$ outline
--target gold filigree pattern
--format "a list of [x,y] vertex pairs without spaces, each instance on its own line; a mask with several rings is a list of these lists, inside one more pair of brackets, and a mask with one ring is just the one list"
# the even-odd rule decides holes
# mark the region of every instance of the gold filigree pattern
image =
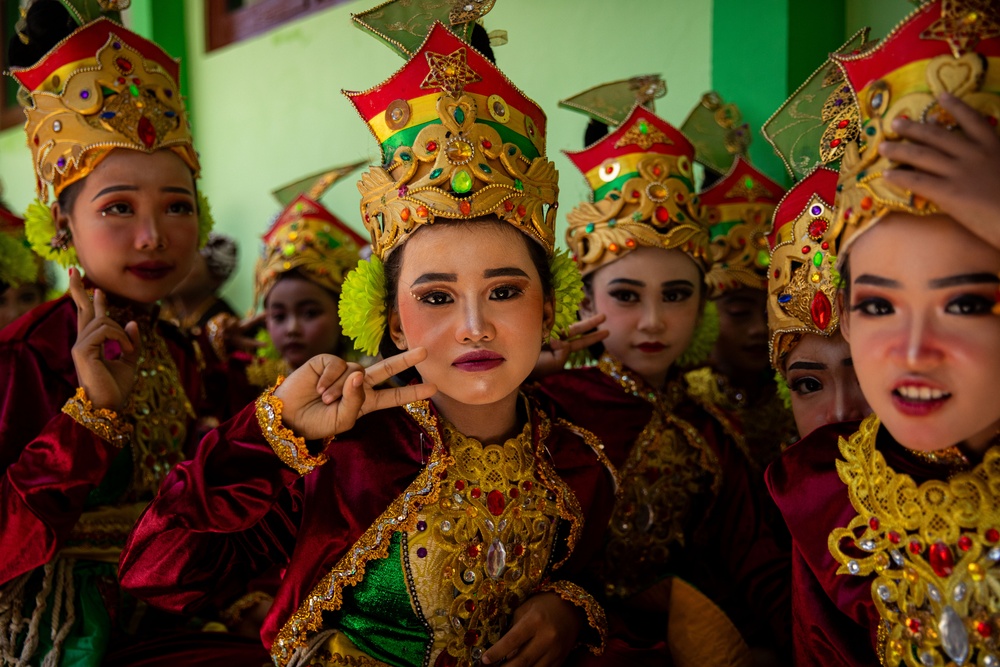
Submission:
[[628,393],[651,403],[654,409],[651,419],[633,446],[619,472],[622,482],[622,492],[615,505],[607,534],[603,560],[595,565],[598,577],[605,587],[605,594],[611,597],[627,597],[648,587],[667,571],[673,550],[683,547],[701,511],[707,506],[705,499],[713,497],[720,491],[722,472],[718,459],[696,427],[676,416],[674,408],[686,397],[681,382],[671,382],[661,393],[655,390],[606,353],[598,362],[598,368],[615,381]]
[[427,464],[409,486],[363,534],[349,550],[312,590],[303,603],[284,624],[272,643],[271,654],[276,667],[284,667],[298,648],[307,645],[309,635],[323,629],[323,611],[336,611],[342,605],[342,591],[345,586],[354,586],[363,579],[367,562],[387,557],[391,536],[396,532],[413,530],[418,520],[419,508],[433,505],[438,501],[441,478],[455,461],[446,451],[439,432],[437,421],[431,413],[429,403],[422,401],[404,406],[408,413],[431,437],[433,445]]
[[[274,396],[274,392],[285,378],[279,377],[275,386],[268,389],[256,400],[256,414],[261,431],[277,456],[287,465],[302,476],[327,462],[327,457],[324,453],[314,456],[309,453],[305,439],[296,435],[289,429],[283,425],[281,417],[283,406],[282,400]],[[324,441],[324,448],[333,439],[332,437]]]
[[[163,480],[173,467],[185,458],[185,448],[187,441],[188,422],[197,417],[180,381],[179,373],[164,339],[159,335],[153,322],[145,317],[137,319],[143,346],[137,364],[135,381],[127,407],[127,418],[134,424],[134,435],[132,439],[133,461],[133,491],[142,494],[155,494]],[[112,316],[120,320],[124,318],[113,309]]]
[[614,147],[619,148],[631,145],[635,145],[644,151],[648,151],[654,144],[662,144],[667,146],[675,144],[663,131],[656,127],[651,125],[645,119],[639,119],[615,142]]
[[383,259],[421,225],[433,223],[436,218],[471,219],[494,215],[535,239],[551,252],[553,246],[558,187],[558,177],[554,164],[543,157],[528,159],[514,142],[504,143],[496,129],[477,120],[479,108],[472,96],[462,94],[455,97],[444,95],[436,103],[440,123],[432,123],[420,130],[411,146],[398,146],[387,167],[374,167],[362,176],[358,186],[362,196],[361,207],[366,226],[371,233],[374,254]]
[[908,475],[893,471],[875,445],[881,421],[872,414],[848,440],[840,438],[839,447],[843,460],[837,461],[837,470],[848,491],[849,500],[858,514],[846,527],[833,529],[828,540],[829,551],[839,564],[837,575],[874,576],[871,587],[873,601],[886,628],[881,658],[886,665],[995,665],[1000,657],[1000,504],[997,500],[1000,489],[1000,447],[992,447],[978,466],[954,474],[947,481],[934,479],[919,484]]
[[[533,425],[529,422],[518,436],[500,445],[485,445],[456,431],[450,424],[443,424],[442,437],[455,462],[441,484],[438,502],[421,510],[416,526],[407,533],[406,546],[409,586],[433,638],[426,664],[441,660],[471,666],[501,637],[515,608],[542,584],[553,554],[560,511],[553,492],[537,482],[540,454],[533,441]],[[539,424],[541,442],[548,436],[548,423]]]
[[67,401],[61,411],[100,438],[119,448],[123,447],[130,442],[133,432],[133,426],[123,419],[116,411],[105,409],[95,409],[82,387],[78,387],[74,396]]
[[567,242],[576,257],[582,273],[586,274],[638,247],[648,247],[670,249],[678,248],[689,254],[706,269],[709,261],[708,232],[701,222],[703,210],[697,195],[691,192],[688,183],[693,176],[690,160],[685,156],[651,154],[638,161],[638,175],[624,182],[621,189],[593,203],[581,203],[568,214]]
[[482,78],[466,64],[466,49],[461,48],[447,55],[428,51],[425,54],[430,70],[420,87],[424,89],[439,89],[447,92],[450,97],[458,97],[467,85],[478,81]]
[[942,0],[942,17],[921,34],[921,39],[942,40],[947,42],[954,56],[958,58],[974,50],[980,41],[1000,36],[1000,8],[991,0]]
[[[766,288],[766,270],[770,263],[766,231],[773,205],[741,206],[740,211],[744,221],[732,226],[726,234],[718,236],[711,242],[712,265],[706,274],[705,281],[712,291],[712,296],[717,296],[729,289],[744,287],[762,290]],[[714,223],[717,216],[715,210],[709,209],[709,223]]]

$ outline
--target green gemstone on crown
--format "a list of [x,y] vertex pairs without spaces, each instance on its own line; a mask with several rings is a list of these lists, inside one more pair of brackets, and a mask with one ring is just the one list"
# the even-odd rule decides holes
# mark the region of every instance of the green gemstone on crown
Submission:
[[458,170],[453,176],[451,180],[451,188],[453,192],[460,194],[468,193],[472,188],[473,180],[470,174],[464,170]]

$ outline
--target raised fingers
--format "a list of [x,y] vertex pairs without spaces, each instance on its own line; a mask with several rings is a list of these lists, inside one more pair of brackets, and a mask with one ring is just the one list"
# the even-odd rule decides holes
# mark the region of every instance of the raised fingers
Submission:
[[390,357],[372,365],[365,372],[367,386],[376,386],[393,376],[423,361],[427,356],[426,348],[415,348],[397,355]]
[[995,129],[983,115],[954,95],[943,93],[939,99],[941,104],[957,121],[965,134],[979,144],[994,144],[999,141]]
[[366,414],[375,411],[408,404],[416,401],[428,399],[438,392],[436,386],[430,383],[419,383],[396,388],[377,390],[369,390],[369,394],[361,413]]
[[316,388],[318,393],[323,394],[335,384],[344,374],[348,367],[348,363],[342,359],[333,355],[319,355],[312,358],[307,362],[318,377]]
[[971,143],[963,134],[932,123],[923,123],[897,117],[892,122],[892,129],[901,137],[933,148],[950,157],[959,157],[968,150]]
[[918,143],[902,142],[883,142],[879,147],[879,152],[890,160],[911,166],[924,172],[936,175],[943,175],[949,172],[953,160],[951,156],[935,147]]
[[94,308],[85,289],[78,269],[74,268],[69,268],[69,290],[72,298],[78,309],[78,335],[94,317]]
[[532,635],[530,630],[525,623],[521,623],[515,622],[512,626],[487,652],[483,654],[482,661],[485,664],[490,664],[502,662],[519,650],[525,644],[530,640]]

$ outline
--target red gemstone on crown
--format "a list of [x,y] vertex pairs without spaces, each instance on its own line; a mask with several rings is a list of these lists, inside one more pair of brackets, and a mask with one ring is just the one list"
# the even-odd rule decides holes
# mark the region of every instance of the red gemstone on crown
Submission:
[[972,544],[971,538],[967,535],[962,535],[959,539],[957,544],[959,548],[963,551],[967,551],[971,548]]
[[901,539],[899,533],[895,531],[888,531],[890,532],[887,534],[888,540],[894,544],[899,544]]
[[835,139],[831,140],[830,145],[833,148],[835,148],[841,144],[843,142],[839,139]]
[[944,577],[951,575],[954,569],[954,557],[949,547],[945,543],[938,541],[930,547],[929,560],[932,568],[937,576]]
[[470,494],[473,499],[479,499],[481,496],[482,492],[480,488],[476,487],[471,490]]
[[910,631],[911,633],[915,634],[920,633],[921,625],[918,619],[912,617],[906,618],[906,626]]
[[826,294],[821,291],[817,291],[814,296],[810,308],[810,315],[815,325],[821,330],[825,331],[831,322],[832,316],[832,306],[830,301]]
[[148,148],[151,148],[156,142],[157,138],[155,129],[147,117],[142,116],[139,121],[137,131],[138,129],[138,135],[143,144]]
[[811,238],[818,241],[828,229],[828,225],[827,221],[821,218],[817,218],[811,222],[808,228],[808,233]]
[[492,147],[492,143],[488,140],[487,139],[483,139],[481,143],[481,144],[485,149],[489,149]]
[[123,73],[128,74],[132,72],[133,65],[127,58],[119,57],[114,60],[116,65]]
[[509,494],[510,498],[515,499],[519,497],[519,489],[515,487],[514,487],[510,489]]
[[985,533],[985,537],[987,541],[991,542],[997,542],[1000,538],[1000,531],[994,528],[989,528]]
[[993,628],[988,622],[980,621],[975,624],[976,630],[982,637],[987,638],[991,637],[993,633]]
[[461,201],[459,206],[461,211],[463,215],[469,215],[471,211],[471,205],[467,200]]
[[465,481],[460,479],[455,482],[455,488],[460,491],[464,489],[466,485]]
[[908,545],[908,548],[911,553],[916,555],[921,553],[923,549],[921,543],[916,540],[911,540]]
[[476,558],[480,555],[481,551],[481,545],[477,543],[472,543],[467,548],[467,553],[470,558]]
[[664,206],[657,207],[655,212],[655,216],[658,222],[664,224],[670,221],[670,217],[669,212]]
[[880,523],[878,517],[871,517],[869,521],[869,525],[872,530],[877,531],[880,527]]
[[491,490],[487,496],[487,508],[492,515],[499,516],[503,513],[506,505],[506,501],[503,493],[498,490]]
[[849,125],[849,121],[845,119],[839,122],[837,126],[839,129],[843,129],[847,127]]

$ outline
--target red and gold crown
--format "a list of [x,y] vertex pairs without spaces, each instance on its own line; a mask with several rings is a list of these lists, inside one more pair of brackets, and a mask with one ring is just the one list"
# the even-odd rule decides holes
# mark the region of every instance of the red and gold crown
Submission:
[[783,358],[798,342],[803,334],[832,335],[839,329],[839,318],[836,306],[837,278],[835,252],[834,200],[837,192],[838,172],[820,165],[787,192],[775,210],[772,228],[767,238],[771,251],[767,284],[768,296],[767,301],[771,362],[776,370],[783,371]]
[[178,84],[179,64],[158,46],[106,18],[99,18],[76,30],[31,67],[11,69],[11,74],[22,86],[27,99],[25,129],[36,172],[39,198],[47,201],[50,185],[56,197],[67,186],[87,176],[111,150],[119,147],[150,153],[166,147],[178,154],[197,176],[199,165]]
[[593,193],[593,203],[581,203],[567,215],[567,241],[583,274],[589,273],[640,246],[681,250],[687,253],[704,269],[708,260],[708,234],[702,222],[702,208],[694,188],[693,166],[694,148],[681,132],[641,105],[637,103],[618,128],[584,150],[564,152],[585,177]]
[[774,210],[784,193],[784,189],[752,166],[741,156],[737,156],[726,175],[700,194],[710,234],[712,265],[706,277],[706,282],[714,299],[727,291],[746,287],[762,290],[766,289],[767,271],[769,260],[766,236]]
[[255,306],[266,297],[282,274],[295,270],[301,272],[303,276],[324,288],[339,294],[346,274],[357,266],[363,248],[367,247],[367,241],[317,201],[337,180],[363,166],[364,161],[322,172],[277,190],[273,193],[285,206],[263,238],[262,254],[256,265],[254,302]]
[[873,50],[854,55],[837,55],[833,58],[840,64],[857,100],[861,124],[861,145],[849,144],[843,157],[837,206],[838,224],[846,225],[841,238],[841,256],[852,238],[889,212],[896,211],[925,215],[937,212],[936,204],[887,183],[882,174],[894,164],[879,154],[878,147],[884,141],[896,141],[900,139],[890,126],[897,116],[953,128],[956,122],[939,104],[937,98],[943,92],[951,93],[990,118],[993,125],[1000,116],[1000,6],[993,0],[935,0],[919,7],[902,22]]
[[522,93],[493,64],[441,24],[436,22],[422,45],[399,71],[382,84],[364,92],[345,92],[382,147],[383,166],[372,166],[358,184],[362,196],[361,212],[372,239],[373,254],[383,259],[421,225],[433,223],[437,218],[466,219],[494,216],[511,224],[552,252],[559,179],[554,164],[545,158],[546,117],[540,107]]

